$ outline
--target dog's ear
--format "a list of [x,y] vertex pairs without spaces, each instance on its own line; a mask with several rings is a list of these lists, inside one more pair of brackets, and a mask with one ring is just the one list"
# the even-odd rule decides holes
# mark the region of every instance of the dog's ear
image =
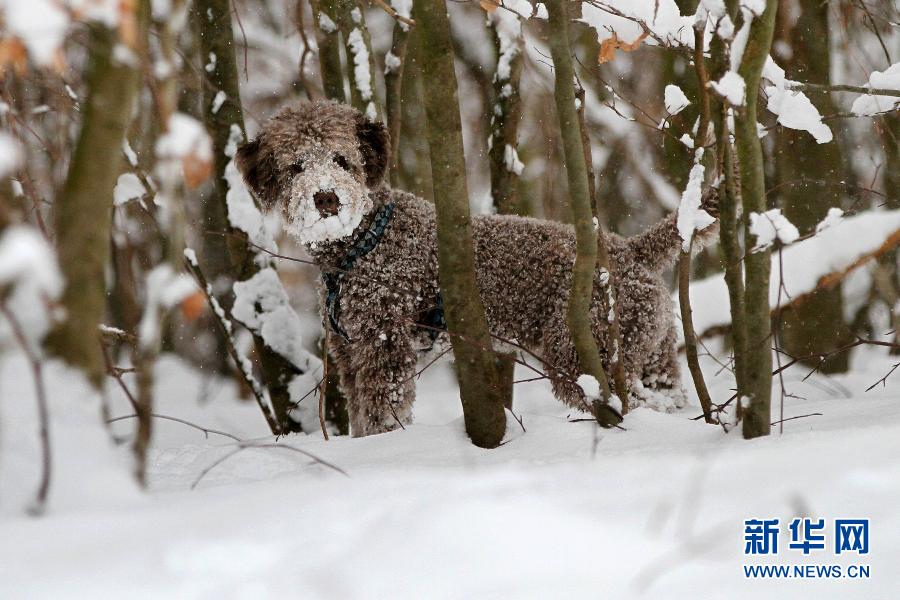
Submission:
[[258,199],[265,210],[272,210],[278,199],[277,188],[277,165],[273,154],[268,150],[261,137],[243,144],[239,146],[235,158],[235,162],[247,185]]
[[370,187],[376,186],[384,176],[389,158],[390,144],[389,136],[384,126],[380,123],[372,121],[361,115],[357,119],[356,130],[361,154],[366,176],[366,184]]

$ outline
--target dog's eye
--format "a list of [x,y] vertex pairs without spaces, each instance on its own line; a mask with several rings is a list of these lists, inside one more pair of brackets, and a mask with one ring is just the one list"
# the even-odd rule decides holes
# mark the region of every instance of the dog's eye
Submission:
[[335,155],[333,158],[333,162],[341,168],[349,172],[351,168],[347,160],[344,156],[340,155]]
[[291,164],[288,168],[291,175],[296,175],[300,174],[304,172],[304,166],[302,162],[296,162],[298,163]]

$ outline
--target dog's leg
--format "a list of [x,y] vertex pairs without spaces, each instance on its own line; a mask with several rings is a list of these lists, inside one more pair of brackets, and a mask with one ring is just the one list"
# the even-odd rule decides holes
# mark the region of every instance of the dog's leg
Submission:
[[544,366],[544,370],[549,377],[554,394],[558,400],[571,407],[580,410],[590,410],[590,403],[585,396],[583,391],[575,382],[573,378],[577,378],[579,370],[576,351],[572,340],[564,321],[560,320],[558,326],[549,328],[545,331],[542,341],[543,358],[548,362]]
[[641,388],[634,393],[642,404],[660,410],[668,411],[683,407],[686,403],[685,392],[681,385],[677,355],[676,342],[677,336],[674,323],[668,329],[665,336],[649,356],[647,361],[644,365],[641,380]]
[[392,328],[385,327],[381,330],[374,330],[371,335],[355,343],[349,348],[350,368],[353,372],[354,388],[349,407],[352,436],[358,437],[395,430],[411,422],[415,390],[415,354],[409,333],[396,327]]

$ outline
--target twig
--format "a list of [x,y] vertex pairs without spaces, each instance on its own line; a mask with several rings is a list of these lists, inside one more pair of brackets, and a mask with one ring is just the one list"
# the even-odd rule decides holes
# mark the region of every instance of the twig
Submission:
[[802,90],[828,92],[848,92],[860,94],[885,96],[900,97],[900,90],[881,88],[872,88],[864,86],[860,86],[843,84],[835,84],[827,85],[792,81],[786,84],[787,89],[794,90]]
[[305,450],[287,444],[279,443],[267,443],[239,442],[239,446],[222,457],[221,457],[205,468],[201,472],[192,484],[189,489],[194,490],[201,480],[213,469],[224,462],[229,458],[246,449],[259,448],[279,448],[295,452],[303,455],[311,459],[315,464],[319,464],[340,473],[345,476],[350,476],[343,469],[333,464],[328,462]]
[[887,378],[891,375],[900,367],[900,363],[895,363],[892,367],[885,375],[866,389],[865,391],[869,392],[880,384],[886,387],[886,382]]
[[783,418],[777,421],[771,423],[770,425],[782,424],[787,421],[814,416],[822,416],[822,413],[812,413],[806,414],[787,418]]
[[[240,438],[230,433],[198,425],[180,418],[150,412],[149,416],[151,417],[180,423],[201,431],[205,434],[207,438],[210,433],[227,437],[238,442],[244,442]],[[138,418],[138,414],[131,414],[107,419],[105,423],[109,424],[127,419]]]
[[7,321],[31,368],[35,387],[39,422],[39,435],[42,457],[42,467],[40,480],[34,503],[28,510],[31,515],[38,516],[44,512],[48,495],[52,471],[52,459],[49,426],[49,412],[43,375],[43,365],[41,359],[31,350],[26,336],[20,324],[13,313],[9,310],[4,301],[0,299],[0,309]]
[[322,346],[322,362],[323,372],[321,382],[319,386],[318,403],[318,414],[320,426],[325,441],[329,441],[329,436],[327,431],[325,413],[325,401],[328,382],[328,355],[330,327],[325,327],[324,338]]
[[415,26],[415,21],[412,19],[404,16],[397,12],[393,7],[389,5],[383,0],[372,0],[372,2],[383,10],[394,19],[410,26]]
[[281,429],[265,399],[260,385],[246,367],[231,335],[231,323],[227,318],[224,308],[219,305],[212,292],[211,287],[197,264],[185,256],[185,265],[188,272],[193,276],[201,291],[205,296],[210,307],[222,332],[226,348],[243,380],[253,395],[272,433],[278,436],[282,433]]
[[115,367],[109,355],[109,350],[103,335],[109,335],[102,330],[100,338],[101,349],[108,374],[114,378],[122,390],[134,410],[139,413],[139,406],[137,401],[121,377],[122,373]]

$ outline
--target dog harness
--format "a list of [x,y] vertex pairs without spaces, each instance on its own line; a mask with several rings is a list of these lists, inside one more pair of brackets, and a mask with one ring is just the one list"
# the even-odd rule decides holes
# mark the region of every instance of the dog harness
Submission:
[[[374,250],[380,241],[393,215],[395,203],[386,203],[378,211],[368,228],[358,235],[336,270],[321,272],[326,289],[325,308],[331,330],[350,342],[351,340],[339,321],[341,309],[340,298],[343,280],[358,260]],[[421,320],[421,325],[425,326],[433,344],[440,332],[446,330],[446,322],[444,316],[442,297],[438,291],[433,308],[426,313]]]

